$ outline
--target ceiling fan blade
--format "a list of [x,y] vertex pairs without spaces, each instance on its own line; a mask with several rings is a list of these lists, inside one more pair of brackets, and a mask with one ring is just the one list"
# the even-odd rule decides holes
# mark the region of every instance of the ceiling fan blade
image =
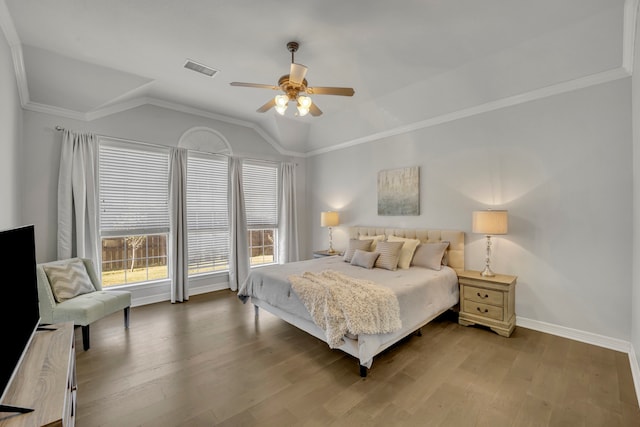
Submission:
[[279,90],[281,88],[278,86],[276,86],[264,84],[248,83],[240,82],[231,82],[230,85],[233,86],[249,87],[256,88],[262,88],[275,90]]
[[321,110],[319,109],[315,103],[312,103],[309,109],[309,113],[314,117],[319,116],[323,114]]
[[260,112],[265,112],[267,111],[276,105],[275,100],[275,98],[273,98],[255,111]]
[[332,95],[349,96],[353,96],[355,92],[353,88],[343,87],[307,87],[306,92],[313,95]]
[[307,67],[301,64],[291,63],[289,78],[290,82],[296,85],[301,85],[305,77],[307,71]]

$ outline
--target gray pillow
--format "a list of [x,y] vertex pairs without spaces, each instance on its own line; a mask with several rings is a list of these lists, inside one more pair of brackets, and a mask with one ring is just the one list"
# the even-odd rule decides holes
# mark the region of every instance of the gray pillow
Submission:
[[62,302],[82,294],[96,291],[94,286],[89,277],[84,264],[82,260],[78,258],[72,258],[67,262],[48,265],[43,267],[49,281],[52,291],[57,302]]
[[343,256],[344,262],[351,262],[354,254],[357,249],[369,252],[373,239],[367,239],[363,240],[357,239],[350,239],[349,242],[348,247]]
[[434,243],[423,243],[418,246],[413,256],[412,265],[431,269],[439,271],[441,269],[446,250],[450,244],[447,240],[442,242]]
[[379,252],[369,252],[358,249],[356,249],[353,256],[351,261],[351,265],[362,267],[369,269],[372,269],[379,255]]
[[376,250],[379,254],[379,255],[375,263],[375,267],[395,271],[397,268],[401,250],[405,242],[400,241],[396,242],[382,241],[377,243]]

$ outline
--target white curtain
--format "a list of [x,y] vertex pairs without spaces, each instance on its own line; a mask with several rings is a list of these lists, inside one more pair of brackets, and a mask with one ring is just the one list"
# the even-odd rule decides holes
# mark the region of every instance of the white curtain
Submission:
[[280,170],[280,180],[281,186],[280,197],[278,241],[279,245],[279,262],[282,263],[294,262],[299,260],[298,234],[296,200],[296,195],[295,164],[291,163],[282,163]]
[[58,255],[58,259],[65,259],[76,256],[94,260],[94,264],[99,277],[101,273],[100,263],[100,241],[98,233],[97,167],[97,139],[95,135],[90,133],[74,133],[68,130],[63,130],[58,188]]
[[186,149],[180,148],[172,148],[170,154],[169,199],[170,227],[169,248],[171,288],[171,303],[182,302],[189,300],[188,285],[188,249],[187,226],[187,167],[188,153]]
[[242,160],[238,158],[230,157],[229,162],[229,202],[230,238],[229,279],[230,289],[236,291],[248,276],[250,265],[248,242],[248,234],[242,180]]

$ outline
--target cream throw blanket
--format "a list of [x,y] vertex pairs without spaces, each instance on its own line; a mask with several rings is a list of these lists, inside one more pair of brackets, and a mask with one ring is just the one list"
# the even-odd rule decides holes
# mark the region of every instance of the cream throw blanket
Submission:
[[305,272],[301,275],[292,275],[288,277],[293,289],[308,310],[313,320],[325,333],[330,348],[338,348],[343,342],[343,336],[348,332],[352,334],[371,334],[390,333],[403,327],[400,317],[398,300],[395,294],[389,289],[366,280],[353,278],[332,270],[328,270],[318,273]]

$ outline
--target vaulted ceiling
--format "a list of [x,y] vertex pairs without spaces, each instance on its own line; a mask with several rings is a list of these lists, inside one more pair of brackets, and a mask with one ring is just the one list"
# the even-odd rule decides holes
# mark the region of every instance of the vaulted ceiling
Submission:
[[[23,107],[88,121],[147,103],[164,106],[258,128],[278,144],[283,153],[307,155],[443,122],[535,98],[628,76],[631,71],[631,48],[638,0],[411,0],[392,2],[385,0],[235,0],[231,2],[204,0],[106,0],[0,0],[0,24],[12,48]],[[294,60],[309,67],[306,77],[310,86],[347,86],[356,89],[353,97],[315,95],[311,97],[324,113],[321,117],[295,117],[293,107],[282,117],[272,109],[262,114],[255,110],[279,92],[272,90],[229,86],[232,80],[276,85],[279,77],[288,73],[291,57],[285,46],[290,40],[301,43]],[[212,78],[183,67],[188,59],[219,70]]]

